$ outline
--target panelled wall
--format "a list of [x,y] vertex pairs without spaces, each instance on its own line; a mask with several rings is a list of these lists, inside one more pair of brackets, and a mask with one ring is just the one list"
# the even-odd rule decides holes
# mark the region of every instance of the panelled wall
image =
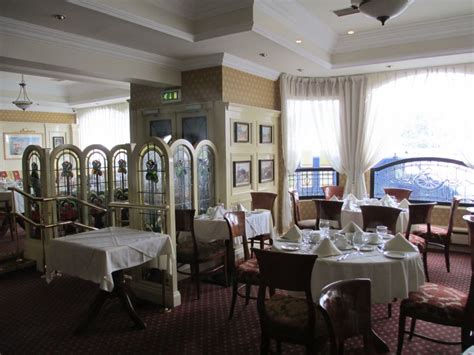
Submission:
[[63,137],[65,144],[77,144],[77,139],[76,118],[74,114],[57,113],[14,110],[0,110],[0,145],[0,171],[22,170],[21,161],[21,156],[16,157],[6,153],[4,148],[8,148],[5,143],[5,138],[7,134],[23,136],[26,137],[30,134],[41,137],[41,146],[48,148],[53,148],[53,137]]

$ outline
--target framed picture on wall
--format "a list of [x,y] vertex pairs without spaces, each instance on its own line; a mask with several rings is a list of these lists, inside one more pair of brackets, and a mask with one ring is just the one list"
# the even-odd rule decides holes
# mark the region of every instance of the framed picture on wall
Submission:
[[250,141],[250,125],[249,123],[235,122],[234,127],[234,142],[241,143],[249,143]]
[[18,133],[4,133],[3,137],[4,141],[4,159],[22,159],[23,151],[30,145],[37,145],[42,146],[43,142],[41,133],[25,133],[22,132]]
[[260,125],[260,130],[259,134],[260,140],[259,138],[260,143],[266,144],[273,143],[272,128],[274,127],[265,125]]
[[65,142],[65,141],[64,137],[60,136],[53,136],[52,138],[53,144],[53,148],[55,148],[59,146],[64,144]]
[[270,160],[259,160],[259,183],[274,181],[274,160],[272,159]]
[[244,186],[252,184],[251,183],[251,161],[235,161],[237,162],[233,162],[233,186],[236,187]]

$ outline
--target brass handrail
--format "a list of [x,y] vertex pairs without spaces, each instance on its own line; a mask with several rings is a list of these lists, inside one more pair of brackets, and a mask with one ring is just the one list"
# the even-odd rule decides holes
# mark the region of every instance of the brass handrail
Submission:
[[117,208],[124,208],[141,209],[160,210],[165,211],[169,210],[169,205],[152,205],[138,204],[134,204],[127,202],[111,202],[107,205],[112,209]]
[[14,218],[20,218],[25,221],[34,226],[40,228],[47,229],[68,225],[73,225],[84,228],[85,229],[94,230],[98,230],[98,228],[83,224],[79,222],[73,221],[66,221],[49,224],[38,223],[20,213],[16,212],[15,212],[10,213],[16,217]]
[[82,204],[89,207],[103,212],[107,212],[107,209],[93,204],[84,200],[83,200],[71,195],[64,196],[48,197],[37,197],[30,194],[22,190],[15,187],[8,187],[8,190],[17,192],[18,193],[34,201],[42,202],[46,202],[66,200],[72,200]]

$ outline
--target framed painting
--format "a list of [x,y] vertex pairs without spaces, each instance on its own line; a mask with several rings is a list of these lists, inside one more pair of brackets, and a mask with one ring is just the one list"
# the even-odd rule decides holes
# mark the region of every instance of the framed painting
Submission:
[[250,125],[249,123],[235,122],[234,127],[234,142],[241,143],[249,143],[250,141]]
[[64,137],[60,136],[54,136],[52,137],[53,149],[59,146],[64,144],[65,142],[65,141]]
[[233,186],[236,187],[244,186],[252,184],[251,183],[251,161],[235,161],[237,162],[233,162]]
[[259,134],[260,140],[259,138],[260,143],[266,144],[270,144],[273,143],[272,129],[273,127],[272,126],[260,125],[260,130]]
[[274,161],[273,159],[271,160],[259,160],[259,181],[260,183],[273,181],[274,179]]
[[4,159],[22,159],[23,151],[30,145],[37,145],[42,146],[42,133],[25,133],[22,132],[18,133],[4,133],[3,137],[4,141]]

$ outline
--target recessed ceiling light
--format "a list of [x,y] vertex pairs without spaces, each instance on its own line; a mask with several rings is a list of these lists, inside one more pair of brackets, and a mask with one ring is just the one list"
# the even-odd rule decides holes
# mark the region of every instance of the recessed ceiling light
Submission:
[[388,69],[392,68],[392,65],[387,65],[386,68],[390,68]]
[[299,72],[303,72],[303,69],[299,68],[296,70]]
[[263,53],[259,53],[259,56],[263,57],[267,57],[267,53],[261,52]]
[[303,41],[300,39],[298,39],[295,41],[297,44],[301,44]]
[[347,32],[348,35],[352,35],[356,32],[354,30],[350,30],[348,31]]
[[65,20],[66,18],[66,16],[62,14],[54,14],[53,17],[58,20],[61,21]]

